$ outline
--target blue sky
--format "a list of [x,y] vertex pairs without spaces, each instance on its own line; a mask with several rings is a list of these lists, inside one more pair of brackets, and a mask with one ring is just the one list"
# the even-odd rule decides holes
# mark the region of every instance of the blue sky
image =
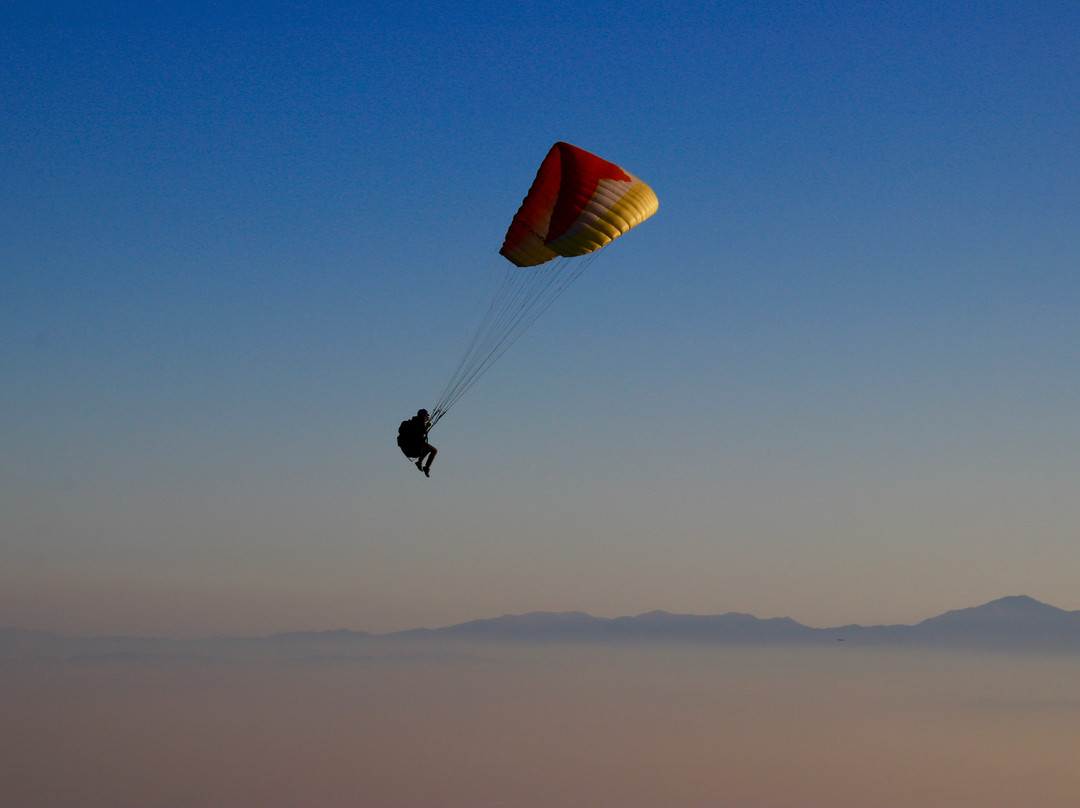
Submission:
[[[648,3],[382,4],[11,3],[0,15],[0,378],[0,623],[79,633],[213,633],[341,626],[380,631],[538,609],[581,609],[605,616],[655,610],[789,615],[811,624],[908,621],[1019,592],[1077,609],[1078,295],[1080,12],[1070,3],[699,3],[668,12]],[[543,155],[555,140],[567,140],[622,165],[656,189],[660,212],[610,248],[431,435],[441,451],[429,481],[404,462],[393,443],[398,421],[436,398],[484,297],[501,238]]]

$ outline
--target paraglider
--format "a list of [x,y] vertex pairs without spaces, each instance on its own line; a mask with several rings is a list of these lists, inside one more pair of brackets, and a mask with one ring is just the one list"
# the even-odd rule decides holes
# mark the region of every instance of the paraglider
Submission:
[[398,446],[410,461],[415,460],[416,467],[429,477],[431,464],[437,453],[436,449],[428,443],[427,436],[431,426],[427,409],[420,409],[415,416],[400,423],[397,441]]
[[659,209],[657,197],[647,184],[615,164],[568,143],[558,142],[548,151],[517,213],[513,217],[501,248],[493,297],[436,403],[430,417],[429,430],[590,264],[599,250],[645,220]]

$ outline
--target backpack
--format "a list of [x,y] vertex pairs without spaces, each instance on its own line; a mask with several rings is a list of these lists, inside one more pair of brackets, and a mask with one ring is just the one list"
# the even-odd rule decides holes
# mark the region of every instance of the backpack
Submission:
[[397,445],[411,457],[413,450],[418,449],[421,442],[422,435],[417,428],[416,422],[412,419],[408,419],[401,422],[397,438]]

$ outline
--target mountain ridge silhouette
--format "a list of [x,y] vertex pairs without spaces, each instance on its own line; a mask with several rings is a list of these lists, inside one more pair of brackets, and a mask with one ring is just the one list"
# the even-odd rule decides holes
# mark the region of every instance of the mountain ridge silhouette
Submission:
[[951,610],[912,625],[849,625],[814,629],[788,617],[760,618],[740,611],[714,615],[678,614],[656,610],[637,615],[611,618],[596,617],[581,611],[557,612],[538,611],[479,619],[434,629],[422,628],[378,634],[345,629],[283,632],[257,637],[218,637],[178,640],[160,638],[112,636],[77,638],[42,631],[0,627],[0,660],[24,659],[95,660],[133,658],[197,658],[205,660],[243,658],[351,658],[383,643],[453,641],[553,643],[681,642],[742,645],[810,645],[843,642],[849,645],[1069,652],[1080,652],[1080,611],[1066,611],[1023,595],[1003,597],[975,607]]

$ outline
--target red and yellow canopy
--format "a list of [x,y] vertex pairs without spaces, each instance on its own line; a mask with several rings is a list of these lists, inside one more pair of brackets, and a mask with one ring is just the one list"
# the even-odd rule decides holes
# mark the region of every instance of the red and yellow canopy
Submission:
[[584,255],[601,248],[643,221],[658,210],[657,196],[648,185],[614,164],[568,143],[558,142],[551,148],[541,165],[530,189],[508,230],[500,253],[517,266],[524,267],[539,265],[560,256],[568,257]]

